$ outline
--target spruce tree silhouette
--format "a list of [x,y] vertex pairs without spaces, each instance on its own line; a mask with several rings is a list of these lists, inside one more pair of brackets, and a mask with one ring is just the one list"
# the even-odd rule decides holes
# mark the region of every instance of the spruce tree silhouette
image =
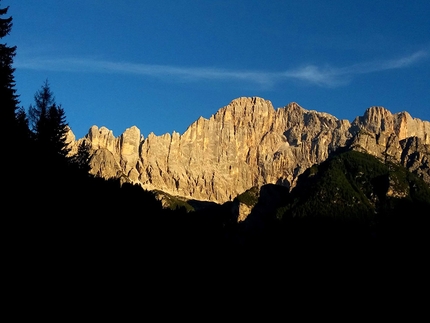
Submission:
[[[16,54],[16,46],[9,46],[5,43],[0,43],[0,83],[1,117],[0,119],[2,123],[0,128],[4,131],[11,129],[15,132],[16,118],[16,113],[19,103],[15,88],[14,73],[15,69],[12,67],[13,59]],[[10,33],[12,26],[12,17],[0,18],[0,39],[2,39]],[[0,8],[0,17],[7,14],[9,7],[4,8]]]
[[[7,192],[11,197],[15,195],[20,191],[16,184],[21,179],[22,173],[9,171],[15,169],[21,169],[25,164],[24,157],[29,145],[29,134],[27,120],[24,109],[18,107],[19,103],[18,96],[16,93],[14,76],[13,59],[16,54],[16,46],[9,46],[5,43],[0,43],[0,126],[2,138],[13,138],[4,140],[3,149],[8,153],[8,157],[3,160],[6,165],[7,172],[5,178],[7,185],[11,185]],[[0,8],[0,40],[10,34],[12,27],[12,17],[2,18],[8,11],[9,7],[4,8]]]
[[38,174],[43,177],[40,180],[51,174],[55,176],[51,178],[58,178],[59,173],[64,172],[69,162],[68,154],[69,150],[66,140],[66,135],[69,129],[66,120],[64,109],[55,103],[55,99],[47,79],[38,92],[34,95],[35,105],[30,105],[29,110],[29,118],[34,144],[34,152],[37,157]]

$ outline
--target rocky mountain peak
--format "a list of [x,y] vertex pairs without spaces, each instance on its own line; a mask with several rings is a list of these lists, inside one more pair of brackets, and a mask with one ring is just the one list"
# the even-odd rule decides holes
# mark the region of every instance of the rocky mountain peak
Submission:
[[115,138],[112,131],[103,126],[99,128],[95,125],[90,128],[88,133],[86,137],[91,143],[93,149],[104,148],[106,148],[111,151],[114,151],[115,147]]
[[353,125],[375,134],[386,133],[394,133],[398,138],[400,140],[415,136],[421,138],[426,144],[430,144],[430,140],[429,136],[430,130],[430,121],[423,121],[417,118],[413,118],[409,113],[405,111],[393,114],[390,111],[383,107],[371,107],[366,110],[363,116],[358,117],[354,120]]
[[290,113],[292,113],[297,112],[295,113],[307,112],[307,110],[300,106],[298,103],[294,102],[290,102],[290,103],[286,105],[283,109],[287,110]]
[[[330,114],[302,108],[299,104],[292,102],[282,108],[274,109],[270,101],[257,97],[242,97],[234,100],[226,106],[221,108],[208,119],[201,117],[189,126],[182,135],[175,132],[157,136],[152,133],[143,139],[137,126],[132,126],[116,139],[108,128],[93,126],[85,137],[76,141],[72,146],[84,140],[90,143],[96,159],[92,165],[98,175],[106,177],[117,175],[120,171],[133,182],[141,184],[144,188],[161,190],[170,194],[195,199],[225,202],[252,187],[260,187],[266,184],[278,184],[291,188],[295,186],[298,176],[308,168],[327,159],[330,153],[341,147],[346,147],[367,152],[384,160],[394,161],[411,167],[424,178],[430,178],[429,162],[430,122],[412,118],[407,112],[394,114],[382,107],[372,107],[366,110],[363,116],[358,117],[351,123],[347,120],[340,120]],[[108,156],[110,161],[103,167],[95,165]],[[415,136],[418,141],[404,141]],[[106,165],[110,165],[111,170],[107,170]],[[103,152],[96,153],[101,148]]]
[[393,131],[394,127],[394,118],[392,113],[388,110],[383,107],[377,106],[366,109],[364,115],[356,118],[353,124],[360,125],[361,128],[373,133],[377,133],[389,131]]
[[271,102],[258,97],[242,97],[232,101],[231,103],[224,107],[218,110],[218,112],[214,115],[212,120],[216,122],[228,123],[231,122],[237,126],[243,123],[243,117],[248,121],[255,121],[262,118],[266,118],[269,114],[273,114],[274,110],[273,106]]

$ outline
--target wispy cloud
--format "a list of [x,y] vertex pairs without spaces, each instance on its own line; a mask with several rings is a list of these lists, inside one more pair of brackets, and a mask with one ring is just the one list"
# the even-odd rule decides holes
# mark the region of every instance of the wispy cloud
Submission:
[[233,70],[214,68],[179,67],[164,65],[155,65],[124,62],[117,62],[87,58],[45,58],[17,59],[14,64],[15,68],[23,69],[89,73],[87,72],[133,74],[138,75],[174,79],[180,81],[222,80],[227,81],[245,81],[267,86],[288,80],[297,80],[316,85],[334,87],[343,85],[351,81],[354,76],[388,70],[405,68],[419,62],[429,56],[427,51],[419,51],[407,56],[383,61],[366,62],[342,67],[308,65],[280,72],[272,72],[245,70]]
[[298,79],[322,86],[337,86],[349,83],[354,76],[362,74],[366,74],[383,71],[395,69],[405,68],[417,63],[427,57],[428,57],[428,52],[424,51],[419,51],[410,55],[396,59],[392,59],[383,61],[377,61],[360,63],[344,67],[337,67],[329,66],[321,67],[310,65],[294,70],[287,71],[283,74],[287,79],[288,77]]
[[194,81],[205,80],[244,80],[256,83],[265,84],[271,83],[277,74],[258,71],[239,71],[216,68],[204,67],[179,67],[164,65],[156,65],[122,62],[117,62],[87,58],[34,58],[30,59],[18,60],[14,63],[16,68],[24,69],[39,70],[73,72],[82,72],[113,73],[132,74],[163,78],[167,77],[182,80]]

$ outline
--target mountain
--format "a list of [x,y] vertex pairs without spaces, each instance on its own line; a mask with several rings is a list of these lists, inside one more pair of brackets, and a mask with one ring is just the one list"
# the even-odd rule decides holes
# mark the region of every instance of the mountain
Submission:
[[81,142],[85,142],[91,146],[91,173],[106,178],[121,177],[130,182],[141,184],[145,189],[162,191],[174,196],[222,203],[233,200],[236,196],[253,187],[261,187],[267,184],[279,184],[290,190],[296,186],[299,176],[312,166],[323,162],[336,150],[348,148],[373,155],[382,161],[402,165],[430,184],[430,122],[411,117],[407,112],[393,114],[383,107],[369,107],[362,116],[357,116],[352,122],[341,120],[327,113],[304,109],[296,103],[291,103],[282,108],[275,109],[270,101],[257,97],[242,97],[234,100],[228,105],[220,109],[208,119],[201,117],[189,126],[183,134],[175,132],[157,136],[152,133],[145,139],[135,125],[131,127],[118,137],[114,137],[112,132],[104,127],[92,126],[85,137],[75,140],[72,132],[68,135],[74,153]]

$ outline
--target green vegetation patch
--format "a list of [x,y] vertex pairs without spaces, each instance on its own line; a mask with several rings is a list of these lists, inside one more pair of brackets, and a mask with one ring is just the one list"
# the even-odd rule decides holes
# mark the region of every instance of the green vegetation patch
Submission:
[[259,189],[256,187],[252,187],[236,197],[236,198],[239,202],[244,204],[250,207],[252,207],[256,204],[257,204],[259,196]]
[[191,212],[195,211],[194,207],[188,203],[185,199],[171,195],[165,192],[158,190],[154,190],[154,192],[158,198],[162,201],[163,206],[173,210],[185,209],[187,213],[188,212]]

